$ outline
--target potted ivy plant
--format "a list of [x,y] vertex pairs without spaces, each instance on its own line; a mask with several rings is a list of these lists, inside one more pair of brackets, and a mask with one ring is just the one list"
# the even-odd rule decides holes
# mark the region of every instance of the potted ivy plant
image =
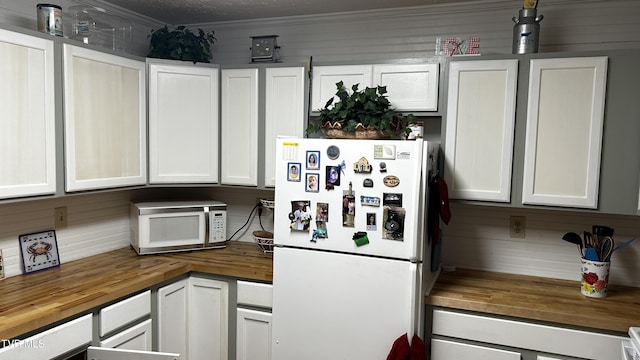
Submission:
[[358,138],[365,139],[396,138],[404,136],[412,132],[407,126],[409,122],[414,121],[414,116],[411,114],[404,116],[393,109],[386,95],[387,91],[385,86],[367,87],[363,90],[358,90],[359,84],[354,84],[351,88],[351,93],[345,88],[344,83],[341,81],[336,83],[337,91],[335,95],[339,100],[334,104],[334,97],[328,100],[324,107],[319,110],[319,116],[314,121],[310,121],[306,130],[307,135],[320,131],[330,138]]
[[188,61],[209,63],[212,55],[211,48],[216,39],[213,31],[206,32],[201,29],[197,29],[197,33],[190,30],[184,26],[179,26],[170,31],[166,25],[160,29],[152,30],[149,36],[150,40],[150,45],[148,57],[157,58]]

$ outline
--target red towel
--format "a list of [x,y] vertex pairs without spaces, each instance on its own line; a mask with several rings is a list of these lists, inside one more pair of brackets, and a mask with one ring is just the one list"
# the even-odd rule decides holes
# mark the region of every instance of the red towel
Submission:
[[415,334],[414,335],[411,342],[410,351],[410,355],[409,360],[428,360],[426,344]]
[[410,344],[409,343],[407,334],[405,333],[394,341],[392,348],[386,359],[389,360],[428,360],[427,349],[425,343],[415,333]]
[[410,352],[410,347],[407,334],[405,333],[394,341],[390,352],[387,357],[387,360],[409,360]]

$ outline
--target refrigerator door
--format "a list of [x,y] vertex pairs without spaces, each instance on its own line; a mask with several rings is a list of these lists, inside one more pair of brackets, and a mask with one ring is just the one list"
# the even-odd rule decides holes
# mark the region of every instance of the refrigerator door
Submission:
[[[274,242],[279,245],[421,261],[423,256],[417,243],[424,237],[420,227],[424,225],[419,219],[424,217],[424,197],[421,193],[421,181],[423,177],[423,141],[308,139],[278,138],[276,153],[276,177],[274,223]],[[354,236],[366,232],[366,239],[357,242]]]
[[286,248],[275,248],[274,259],[273,314],[272,335],[272,358],[278,360],[385,359],[395,339],[406,333],[411,337],[421,326],[415,323],[422,318],[422,297],[416,285],[420,283],[419,264],[404,261],[326,252]]

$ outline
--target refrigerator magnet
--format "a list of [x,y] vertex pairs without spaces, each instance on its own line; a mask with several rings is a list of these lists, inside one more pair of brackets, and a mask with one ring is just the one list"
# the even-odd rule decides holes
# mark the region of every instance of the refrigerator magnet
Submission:
[[395,187],[399,185],[400,181],[400,179],[396,176],[392,175],[388,175],[383,178],[383,182],[385,186],[390,187]]
[[372,168],[368,161],[365,157],[361,157],[358,161],[353,164],[353,169],[355,173],[363,173],[368,174],[372,172],[371,168]]
[[339,186],[340,184],[340,171],[339,166],[327,166],[326,169],[326,183],[331,185],[334,186]]
[[299,200],[297,201],[291,201],[291,213],[289,214],[290,224],[290,229],[297,231],[309,231],[309,227],[311,218],[311,213],[309,212],[310,206],[310,202],[305,200]]
[[327,237],[327,233],[326,228],[319,228],[313,230],[312,237],[310,241],[313,243],[317,242],[318,239],[326,239]]
[[380,168],[380,172],[382,173],[386,173],[387,171],[387,167],[385,162],[382,162],[379,164]]
[[343,227],[355,227],[354,218],[355,220],[355,195],[352,188],[352,183],[349,183],[349,190],[343,192],[343,205],[342,209],[343,221]]
[[306,176],[305,187],[305,191],[308,192],[319,192],[319,177],[320,177],[318,173],[307,173]]
[[340,154],[340,151],[338,147],[334,145],[332,145],[327,148],[326,152],[329,159],[334,160],[338,158]]
[[287,176],[287,181],[298,182],[300,182],[300,175],[301,163],[296,163],[290,162],[288,163]]
[[380,205],[380,198],[378,197],[372,196],[368,196],[360,195],[361,205],[366,206],[379,207]]
[[405,209],[396,207],[389,206],[385,206],[383,212],[383,232],[382,237],[383,239],[403,241],[404,237],[404,229]]
[[320,168],[320,151],[316,151],[308,150],[306,153],[306,169],[309,170],[319,170]]
[[377,230],[377,214],[375,213],[367,213],[366,216],[367,220],[367,224],[366,227],[367,231],[373,231]]
[[[316,222],[320,222],[324,223],[328,222],[329,218],[328,219],[329,209],[329,205],[328,203],[324,203],[318,202],[316,205]],[[325,226],[321,226],[317,225],[317,227],[327,227]]]
[[374,145],[374,158],[377,159],[395,159],[396,155],[396,149],[395,145]]

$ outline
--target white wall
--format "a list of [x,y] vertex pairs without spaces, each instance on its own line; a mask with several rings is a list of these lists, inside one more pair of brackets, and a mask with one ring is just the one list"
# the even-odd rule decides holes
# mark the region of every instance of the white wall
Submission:
[[[591,231],[592,225],[603,225],[615,228],[614,240],[620,243],[631,238],[639,238],[630,245],[613,253],[609,283],[640,287],[640,219],[636,216],[620,216],[585,212],[554,210],[520,209],[451,203],[452,218],[448,226],[443,226],[442,263],[462,268],[475,269],[574,280],[580,280],[580,257],[576,246],[561,239],[566,232],[575,232],[582,235],[583,231]],[[509,232],[510,216],[525,216],[526,220],[525,238],[511,238]]]

